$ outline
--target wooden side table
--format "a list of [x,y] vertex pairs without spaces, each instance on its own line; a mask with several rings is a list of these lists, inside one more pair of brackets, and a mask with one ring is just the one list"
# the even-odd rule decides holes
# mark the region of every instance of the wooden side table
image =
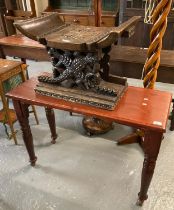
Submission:
[[[30,128],[28,117],[29,116],[28,107],[30,105],[36,105],[46,107],[46,112],[52,136],[52,142],[54,144],[57,136],[56,134],[55,119],[53,109],[63,110],[86,115],[93,116],[136,128],[144,131],[144,139],[143,143],[144,159],[142,170],[140,191],[139,191],[137,204],[142,205],[144,201],[148,198],[147,193],[155,168],[156,162],[160,148],[161,143],[163,136],[163,132],[165,134],[172,97],[171,93],[156,90],[134,87],[129,87],[124,95],[121,99],[116,107],[114,111],[105,110],[89,106],[57,99],[56,98],[40,95],[35,93],[34,89],[38,83],[37,79],[32,78],[8,93],[7,96],[12,99],[23,134],[23,139],[30,158],[31,165],[34,166],[37,159],[34,150],[32,132]],[[160,100],[160,106],[158,105]]]
[[[9,105],[8,100],[5,96],[6,93],[16,87],[20,84],[24,82],[26,79],[26,74],[25,72],[26,68],[26,64],[22,64],[22,62],[14,61],[10,60],[0,59],[0,94],[2,101],[3,108],[0,111],[0,122],[4,124],[6,132],[9,138],[13,138],[15,142],[15,144],[17,144],[16,133],[14,129],[13,125],[17,120],[16,114],[14,110],[9,108]],[[38,125],[38,120],[34,105],[32,107],[35,117],[37,123]],[[8,133],[6,125],[9,125],[11,131],[11,135]]]

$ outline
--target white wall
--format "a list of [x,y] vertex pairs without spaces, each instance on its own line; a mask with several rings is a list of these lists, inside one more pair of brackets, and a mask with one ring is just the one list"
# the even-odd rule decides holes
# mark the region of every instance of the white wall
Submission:
[[48,4],[48,0],[35,0],[36,13],[38,17],[39,16],[40,16],[43,11],[47,8]]

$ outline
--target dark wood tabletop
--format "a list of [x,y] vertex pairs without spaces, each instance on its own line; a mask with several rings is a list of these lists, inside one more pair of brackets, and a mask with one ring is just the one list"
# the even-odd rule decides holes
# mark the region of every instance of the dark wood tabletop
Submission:
[[148,128],[158,130],[164,132],[166,128],[166,124],[168,119],[168,115],[170,106],[170,103],[172,99],[172,95],[170,93],[166,92],[135,87],[129,87],[117,106],[114,111],[110,111],[96,108],[91,106],[88,106],[66,101],[53,98],[54,97],[43,96],[35,93],[34,89],[37,83],[37,79],[32,78],[21,85],[6,95],[9,97],[15,99],[19,99],[25,103],[58,109],[89,115],[100,117],[105,119],[132,126],[139,127]]

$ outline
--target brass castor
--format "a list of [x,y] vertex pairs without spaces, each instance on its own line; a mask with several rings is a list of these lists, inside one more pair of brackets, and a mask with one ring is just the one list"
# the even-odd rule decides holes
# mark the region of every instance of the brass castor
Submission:
[[84,117],[82,121],[82,122],[84,128],[87,132],[86,134],[89,136],[101,134],[103,134],[109,132],[112,128],[113,130],[113,123],[108,121],[93,117]]

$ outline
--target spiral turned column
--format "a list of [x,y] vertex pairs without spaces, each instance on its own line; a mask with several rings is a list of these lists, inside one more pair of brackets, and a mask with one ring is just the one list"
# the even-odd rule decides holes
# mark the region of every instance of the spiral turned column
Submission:
[[147,55],[147,59],[144,66],[143,73],[143,77],[144,81],[143,83],[145,88],[154,88],[154,85],[156,81],[157,75],[157,71],[160,64],[160,55],[162,47],[162,40],[166,30],[167,26],[167,17],[169,13],[171,8],[172,0],[159,0],[153,12],[152,17],[153,26],[151,30],[150,37],[150,44]]

